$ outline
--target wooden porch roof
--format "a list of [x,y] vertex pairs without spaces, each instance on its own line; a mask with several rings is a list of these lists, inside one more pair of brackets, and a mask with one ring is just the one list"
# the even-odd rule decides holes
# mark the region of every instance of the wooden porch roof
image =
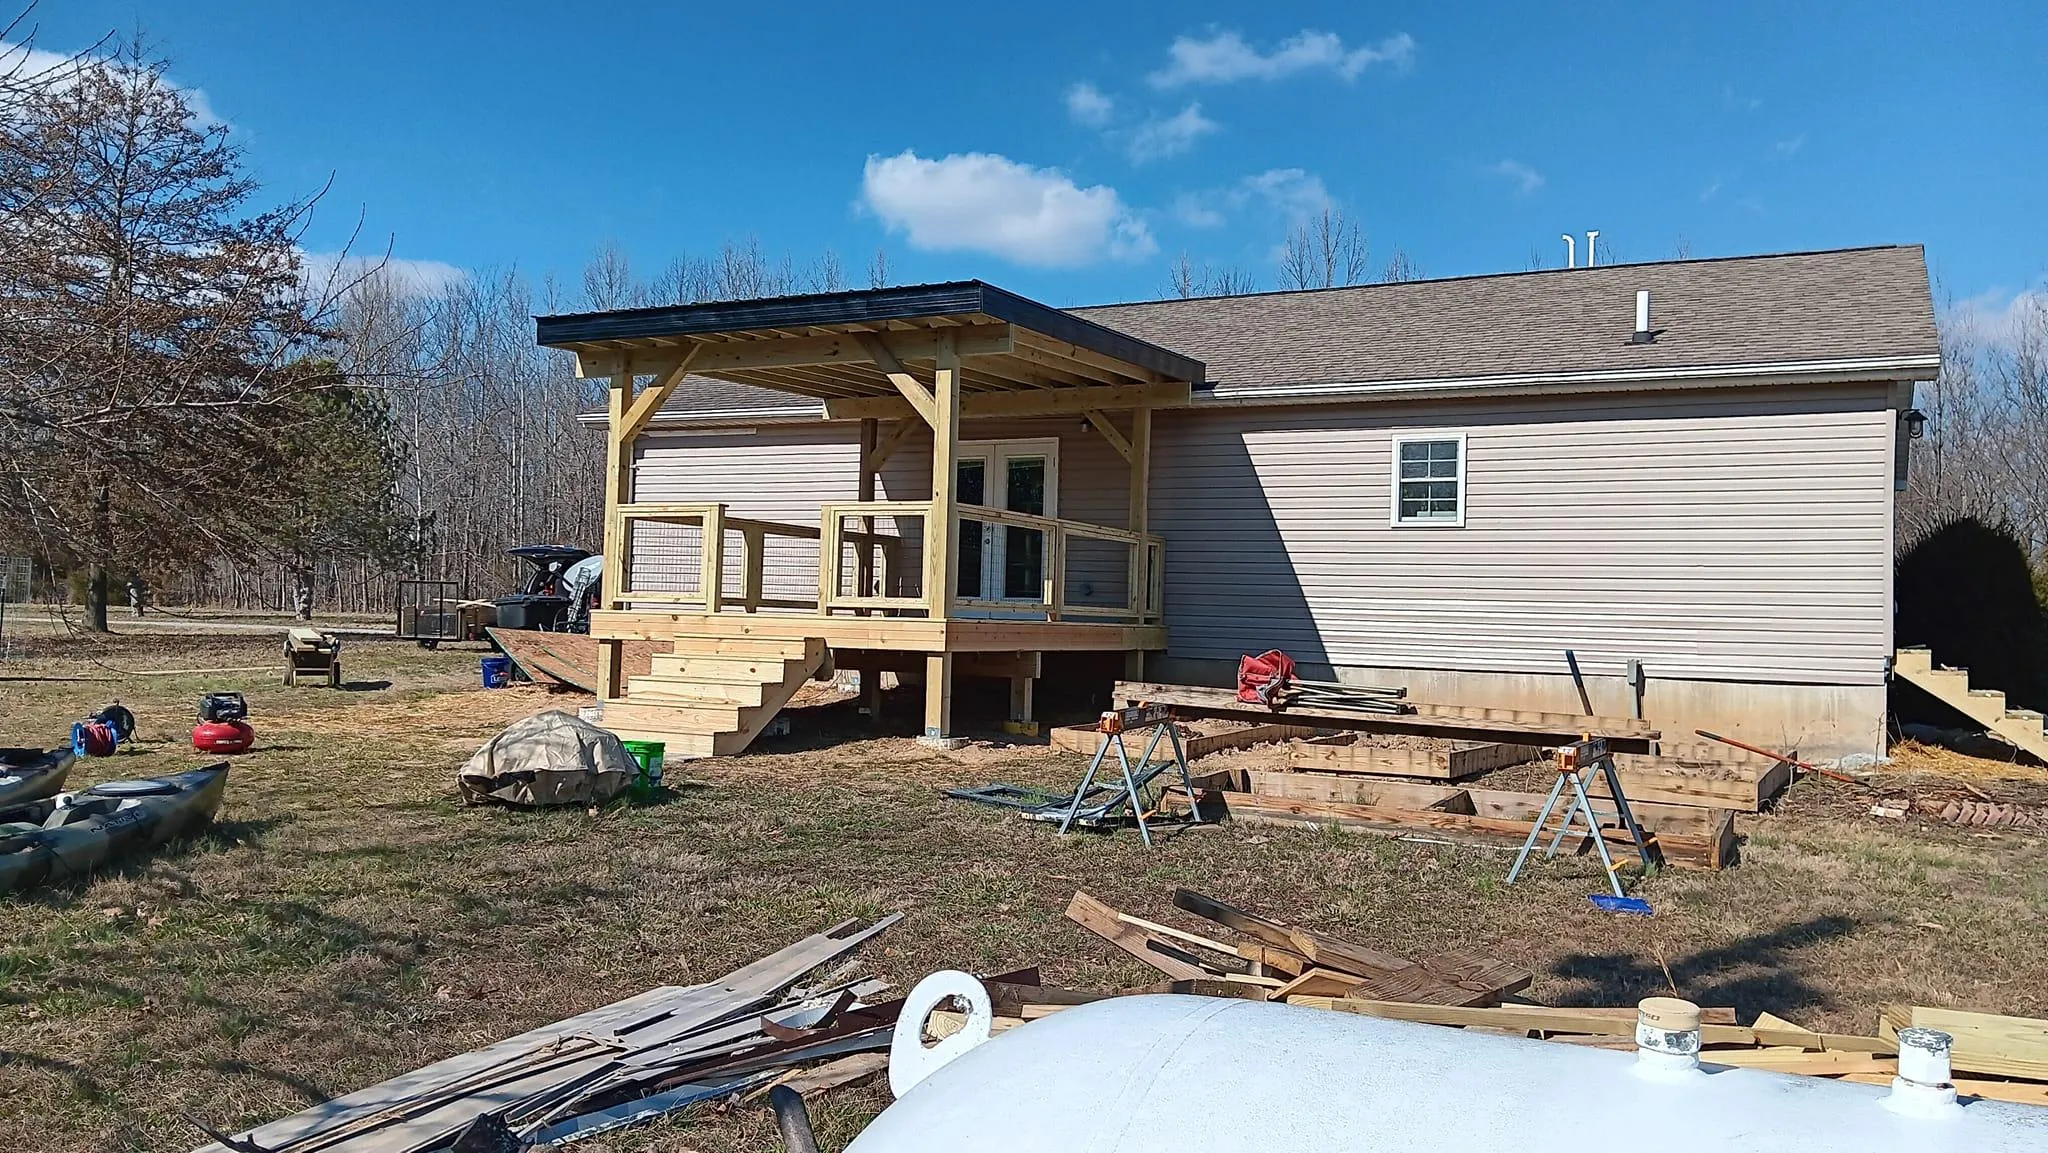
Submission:
[[1184,404],[1205,373],[1202,362],[976,280],[943,284],[541,317],[536,319],[537,343],[576,353],[583,376],[654,375],[677,381],[681,374],[738,382],[823,400],[829,420],[905,416],[910,408],[897,377],[907,374],[930,379],[943,345],[950,343],[959,358],[962,415],[1053,413]]

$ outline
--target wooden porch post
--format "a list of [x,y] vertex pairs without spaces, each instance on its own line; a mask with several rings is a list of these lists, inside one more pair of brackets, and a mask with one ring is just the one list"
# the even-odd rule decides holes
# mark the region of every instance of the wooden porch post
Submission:
[[[879,442],[879,421],[873,418],[863,418],[860,423],[859,469],[857,499],[863,503],[875,500],[876,482],[874,459]],[[864,539],[856,546],[858,595],[867,596],[874,593],[875,557],[872,536],[875,521],[870,517],[862,517],[856,520]],[[862,608],[855,615],[866,616],[871,612]]]
[[[924,587],[930,618],[941,621],[951,616],[958,551],[955,484],[959,446],[960,395],[957,344],[952,330],[940,331],[932,390],[933,404],[932,505],[927,524]],[[952,687],[952,655],[945,651],[926,656],[926,703],[924,735],[928,740],[945,740],[951,737]]]
[[[607,426],[607,465],[605,475],[605,515],[602,546],[603,568],[599,609],[614,609],[621,603],[616,596],[628,580],[625,520],[619,508],[632,501],[632,430],[627,421],[634,402],[634,379],[628,364],[621,363],[621,371],[612,376],[608,390]],[[616,639],[598,638],[597,696],[600,702],[619,699],[622,682],[622,642]]]
[[[1149,463],[1152,426],[1152,411],[1148,406],[1133,410],[1130,443],[1130,474],[1128,496],[1127,527],[1133,532],[1141,535],[1149,531]],[[1141,619],[1149,580],[1147,550],[1142,542],[1133,548],[1128,568],[1127,589],[1131,606]],[[1126,652],[1125,667],[1127,680],[1145,680],[1145,653],[1141,650]]]

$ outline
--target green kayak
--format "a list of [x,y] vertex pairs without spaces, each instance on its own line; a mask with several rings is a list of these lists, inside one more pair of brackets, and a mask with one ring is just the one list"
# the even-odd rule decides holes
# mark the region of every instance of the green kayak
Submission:
[[60,792],[74,759],[70,749],[51,750],[20,748],[0,748],[0,809],[53,796]]
[[77,792],[0,809],[0,894],[23,890],[48,880],[83,874],[113,858],[157,846],[210,820],[220,804],[230,766],[224,762],[206,768],[149,779],[105,782]]

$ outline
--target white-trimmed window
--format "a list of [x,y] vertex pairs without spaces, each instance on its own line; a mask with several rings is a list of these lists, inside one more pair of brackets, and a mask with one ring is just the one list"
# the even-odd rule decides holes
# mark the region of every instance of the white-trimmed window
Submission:
[[1415,526],[1458,527],[1464,524],[1465,496],[1465,436],[1461,433],[1401,433],[1392,437],[1391,524],[1397,527]]

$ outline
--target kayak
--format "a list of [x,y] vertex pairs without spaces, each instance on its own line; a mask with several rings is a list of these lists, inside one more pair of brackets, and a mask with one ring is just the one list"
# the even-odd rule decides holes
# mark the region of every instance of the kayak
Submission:
[[53,796],[59,792],[75,759],[70,749],[49,750],[25,748],[0,748],[0,809]]
[[229,767],[225,762],[206,768],[154,778],[104,782],[81,791],[0,809],[0,894],[22,890],[49,880],[84,874],[110,859],[157,846],[210,820],[221,802]]

